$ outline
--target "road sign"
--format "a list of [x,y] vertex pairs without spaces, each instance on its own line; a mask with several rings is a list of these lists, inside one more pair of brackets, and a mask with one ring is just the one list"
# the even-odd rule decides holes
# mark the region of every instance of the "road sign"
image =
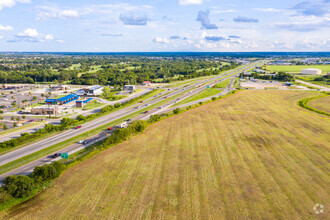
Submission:
[[69,157],[68,153],[62,153],[61,156],[61,158],[65,159],[69,159]]
[[208,88],[210,88],[209,84],[207,87]]

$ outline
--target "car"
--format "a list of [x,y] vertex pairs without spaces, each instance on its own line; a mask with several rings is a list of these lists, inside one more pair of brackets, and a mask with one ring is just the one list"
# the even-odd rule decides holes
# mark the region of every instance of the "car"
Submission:
[[150,106],[149,102],[147,105],[146,103],[146,106]]
[[81,125],[79,126],[77,126],[76,129],[78,129],[82,127]]
[[60,154],[62,153],[56,153],[50,157],[55,158],[56,158],[62,155]]
[[145,111],[146,114],[150,112],[149,111]]
[[30,119],[32,120],[27,121],[30,122],[34,122],[34,120]]
[[164,107],[162,106],[158,107],[161,109]]
[[127,123],[128,122],[132,121],[132,119],[127,119]]
[[87,144],[91,141],[88,140],[85,140],[81,143],[83,144]]
[[166,95],[165,99],[168,98]]
[[142,101],[139,103],[143,103],[143,101]]
[[112,130],[114,128],[110,127],[109,126],[108,130]]
[[136,109],[140,109],[141,107],[142,106],[137,106]]

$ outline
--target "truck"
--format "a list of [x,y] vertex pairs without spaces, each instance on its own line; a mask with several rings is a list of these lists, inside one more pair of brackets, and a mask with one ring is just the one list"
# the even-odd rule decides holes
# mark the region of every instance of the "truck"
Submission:
[[119,127],[122,128],[127,128],[128,125],[127,122],[122,122],[124,123],[121,123]]

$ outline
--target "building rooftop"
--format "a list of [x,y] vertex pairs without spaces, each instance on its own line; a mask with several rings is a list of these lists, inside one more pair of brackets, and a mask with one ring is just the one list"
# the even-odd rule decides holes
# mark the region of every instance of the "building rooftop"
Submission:
[[88,87],[89,90],[96,90],[104,87],[99,85],[95,85],[93,86]]
[[70,94],[66,96],[59,98],[58,99],[58,100],[63,102],[73,98],[79,97],[80,96],[73,93],[71,94]]

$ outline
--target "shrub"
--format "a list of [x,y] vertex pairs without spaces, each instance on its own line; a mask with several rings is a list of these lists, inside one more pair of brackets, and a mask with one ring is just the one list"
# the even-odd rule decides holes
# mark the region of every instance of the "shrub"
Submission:
[[0,203],[4,203],[11,199],[13,197],[5,190],[3,189],[5,188],[0,188]]
[[32,174],[35,179],[39,181],[45,181],[49,180],[54,179],[59,176],[63,172],[65,165],[57,161],[51,164],[47,164],[40,166],[35,167],[33,172]]
[[28,177],[29,176],[19,175],[18,176],[12,175],[14,176],[9,176],[5,178],[3,182],[5,185],[3,188],[12,196],[17,198],[21,198],[29,196],[32,192],[35,187],[35,185],[34,180]]
[[174,115],[175,114],[179,114],[181,110],[180,108],[177,108],[173,110]]
[[216,97],[212,97],[211,100],[214,101],[216,100]]

